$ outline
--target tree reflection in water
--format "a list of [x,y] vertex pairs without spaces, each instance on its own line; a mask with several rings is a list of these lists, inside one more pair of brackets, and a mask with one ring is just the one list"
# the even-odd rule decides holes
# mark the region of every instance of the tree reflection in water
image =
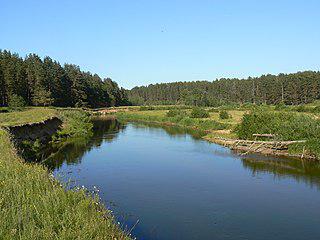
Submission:
[[302,181],[306,183],[312,187],[316,187],[320,189],[320,162],[316,161],[311,161],[300,159],[284,158],[280,158],[269,156],[255,155],[251,155],[242,158],[242,163],[244,167],[251,170],[253,175],[257,175],[265,173],[271,173],[276,177],[280,179],[289,177],[293,178],[298,181]]
[[89,138],[84,138],[70,139],[65,142],[49,146],[46,152],[50,152],[52,154],[43,161],[43,162],[50,170],[59,169],[64,162],[71,164],[80,163],[82,158],[85,153],[90,151],[93,148],[100,146],[104,141],[111,142],[115,140],[119,132],[127,126],[114,119],[96,118],[93,121],[93,136]]

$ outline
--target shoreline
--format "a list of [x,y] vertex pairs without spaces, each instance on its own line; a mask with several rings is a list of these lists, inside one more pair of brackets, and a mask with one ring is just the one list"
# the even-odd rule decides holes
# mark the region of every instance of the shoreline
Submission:
[[[146,120],[126,120],[125,117],[120,119],[127,122],[136,122],[156,124],[162,126],[175,126],[179,127],[193,130],[202,131],[207,134],[201,137],[202,139],[212,143],[218,144],[222,146],[227,147],[231,150],[236,152],[241,155],[245,155],[251,153],[259,154],[267,156],[285,157],[298,159],[296,158],[313,161],[319,161],[314,156],[303,153],[299,154],[293,154],[289,153],[288,149],[275,149],[271,147],[265,147],[271,142],[267,141],[263,141],[265,144],[263,147],[246,145],[237,145],[236,142],[239,141],[246,141],[241,139],[223,138],[218,136],[214,137],[207,136],[210,133],[215,134],[215,132],[207,130],[202,130],[196,127],[190,127],[175,123],[171,122],[150,121]],[[262,141],[257,141],[258,146]],[[117,120],[117,115],[113,115]],[[253,142],[252,140],[247,142]]]
[[[11,130],[13,129],[17,130],[19,139],[25,137],[30,140],[44,133],[52,137],[55,133],[47,120],[51,118],[44,112],[42,118],[36,118],[31,121],[0,127],[0,147],[1,151],[0,158],[0,192],[2,199],[0,217],[8,220],[7,224],[0,226],[2,237],[10,239],[28,238],[33,239],[49,239],[46,237],[57,238],[71,238],[75,235],[82,239],[112,239],[127,240],[131,239],[126,229],[121,229],[117,223],[113,215],[100,200],[98,195],[92,196],[86,188],[74,189],[67,189],[65,184],[61,182],[52,176],[48,168],[36,162],[27,162],[20,154]],[[29,135],[23,136],[24,131],[25,133],[30,128],[34,129]],[[21,113],[14,113],[14,118],[19,117]],[[36,224],[40,220],[42,224]],[[55,117],[59,118],[57,112]]]

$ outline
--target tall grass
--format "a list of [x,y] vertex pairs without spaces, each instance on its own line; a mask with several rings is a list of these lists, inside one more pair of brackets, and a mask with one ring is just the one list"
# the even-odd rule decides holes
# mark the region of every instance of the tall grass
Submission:
[[42,239],[46,240],[57,239],[129,239],[115,223],[113,218],[109,211],[104,208],[99,202],[97,197],[93,198],[88,196],[85,190],[67,190],[51,177],[46,169],[40,165],[25,163],[17,156],[9,139],[8,133],[0,129],[0,147],[1,151],[0,158],[0,239]]

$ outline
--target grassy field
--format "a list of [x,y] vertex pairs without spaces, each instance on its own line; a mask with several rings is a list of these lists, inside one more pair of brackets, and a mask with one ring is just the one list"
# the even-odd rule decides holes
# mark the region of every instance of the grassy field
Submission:
[[27,108],[25,109],[20,111],[16,111],[4,113],[0,113],[0,127],[7,126],[21,125],[34,122],[40,122],[45,120],[58,114],[57,110],[56,110],[52,108]]
[[[46,168],[38,164],[30,164],[26,163],[17,155],[6,131],[0,128],[0,233],[1,239],[113,239],[130,239],[119,227],[114,221],[113,217],[110,212],[101,205],[97,196],[93,197],[84,189],[67,190],[57,181],[51,176]],[[42,121],[57,114],[55,109],[33,108],[21,112],[0,113],[0,120],[1,126],[17,125],[34,122]]]

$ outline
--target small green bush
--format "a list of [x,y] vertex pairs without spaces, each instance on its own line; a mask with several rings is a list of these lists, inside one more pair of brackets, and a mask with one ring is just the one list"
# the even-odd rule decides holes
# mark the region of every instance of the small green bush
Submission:
[[207,111],[210,112],[218,113],[219,112],[219,108],[211,108]]
[[286,109],[286,104],[285,106],[284,102],[281,102],[275,105],[275,109],[276,111],[280,111]]
[[67,136],[70,137],[87,137],[92,135],[92,131],[93,125],[91,121],[90,114],[84,111],[80,110],[65,110],[60,113],[60,119],[61,117],[64,123],[64,126],[62,130],[58,132],[58,138]]
[[306,112],[307,110],[307,108],[306,107],[302,105],[299,105],[295,107],[295,111],[300,112]]
[[26,106],[26,103],[24,99],[22,99],[24,98],[18,95],[14,94],[10,96],[9,100],[8,105],[10,109],[18,109],[22,108]]
[[156,109],[152,106],[140,106],[140,109],[138,110],[143,111],[149,111],[154,110]]
[[201,108],[193,108],[192,112],[191,113],[191,118],[208,118],[209,116],[209,114],[205,109]]
[[222,119],[230,119],[231,117],[231,116],[227,111],[223,110],[222,109],[219,113],[219,118]]
[[186,112],[179,109],[173,109],[169,110],[166,114],[167,117],[171,117],[182,116],[186,116],[187,114]]
[[317,106],[313,108],[312,111],[314,113],[320,113],[320,106]]

